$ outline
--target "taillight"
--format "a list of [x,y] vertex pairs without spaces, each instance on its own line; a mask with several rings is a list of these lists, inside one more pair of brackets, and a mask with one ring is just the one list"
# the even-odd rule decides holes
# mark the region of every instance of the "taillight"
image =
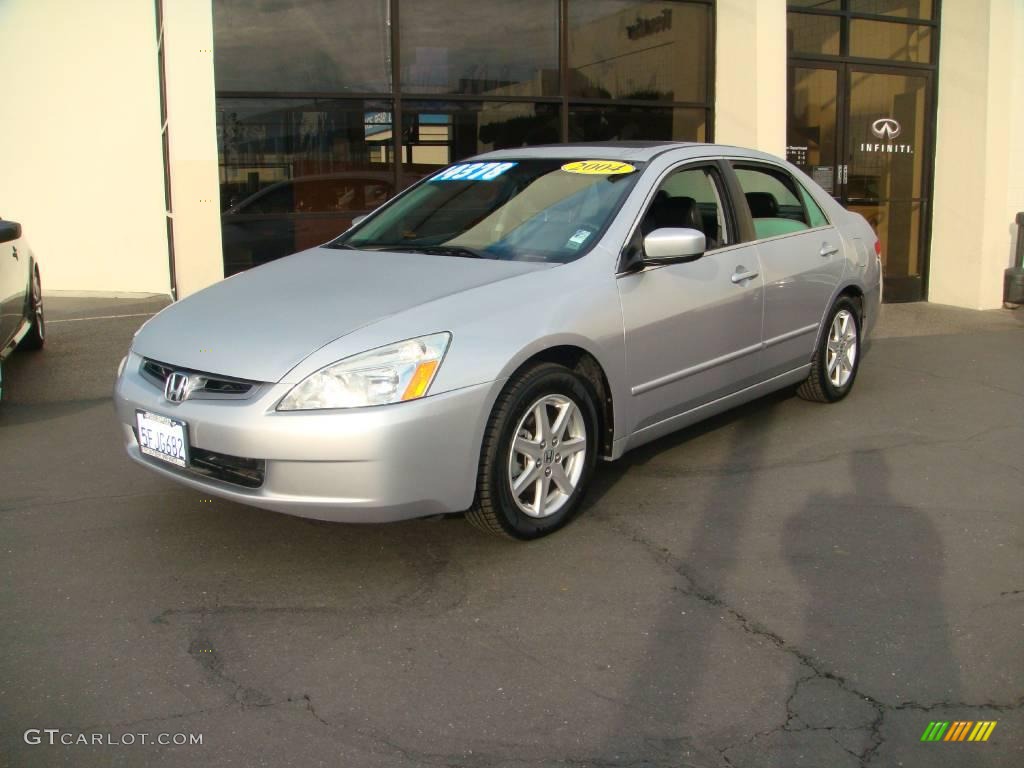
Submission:
[[876,239],[874,246],[874,249],[877,256],[881,257],[882,247],[880,241]]

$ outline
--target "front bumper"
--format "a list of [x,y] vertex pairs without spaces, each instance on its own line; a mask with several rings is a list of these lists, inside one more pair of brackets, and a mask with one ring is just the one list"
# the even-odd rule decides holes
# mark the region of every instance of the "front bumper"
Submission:
[[[178,405],[166,401],[161,390],[138,372],[139,357],[131,354],[115,386],[114,400],[128,455],[143,466],[201,491],[241,503],[303,517],[344,522],[384,522],[465,510],[473,503],[482,434],[491,404],[492,384],[482,384],[405,403],[347,410],[280,412],[273,409],[292,384],[266,384],[246,400],[188,400]],[[198,473],[196,468],[181,469],[141,454],[134,430],[137,407],[186,421],[190,447],[225,455],[266,461],[262,486],[251,488]]]

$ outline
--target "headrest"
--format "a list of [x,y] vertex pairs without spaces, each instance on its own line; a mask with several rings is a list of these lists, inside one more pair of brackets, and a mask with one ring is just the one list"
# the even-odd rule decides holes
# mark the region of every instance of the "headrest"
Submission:
[[748,192],[745,195],[752,218],[776,218],[779,210],[777,201],[771,193],[767,192]]

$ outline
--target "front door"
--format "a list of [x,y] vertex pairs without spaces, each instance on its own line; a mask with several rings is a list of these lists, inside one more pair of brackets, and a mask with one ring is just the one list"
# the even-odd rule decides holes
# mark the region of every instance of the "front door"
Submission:
[[927,244],[926,231],[929,213],[931,164],[932,73],[926,70],[844,63],[799,62],[790,67],[787,156],[845,207],[863,215],[875,229],[882,246],[886,301],[913,301],[923,299]]
[[666,173],[634,238],[637,248],[643,235],[664,227],[695,228],[704,232],[709,250],[696,261],[654,267],[618,276],[618,287],[625,329],[626,362],[631,393],[631,432],[639,432],[755,383],[759,371],[764,297],[763,279],[756,244],[738,243],[733,220],[727,213],[721,174],[715,165],[686,165]]

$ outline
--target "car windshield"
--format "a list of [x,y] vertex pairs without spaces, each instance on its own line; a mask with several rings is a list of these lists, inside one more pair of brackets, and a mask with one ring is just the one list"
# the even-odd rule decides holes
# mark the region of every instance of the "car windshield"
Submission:
[[418,252],[443,255],[561,263],[571,261],[589,250],[606,228],[639,175],[642,165],[610,160],[524,159],[456,164],[433,175],[375,215],[331,243],[332,247]]

